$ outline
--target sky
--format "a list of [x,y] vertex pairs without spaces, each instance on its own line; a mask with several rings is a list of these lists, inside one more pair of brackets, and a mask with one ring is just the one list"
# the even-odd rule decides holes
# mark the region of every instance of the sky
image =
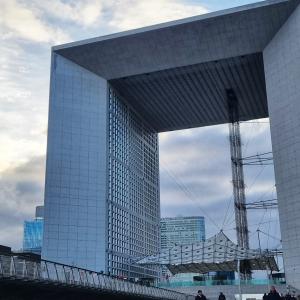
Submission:
[[[0,243],[18,249],[22,247],[23,221],[34,217],[34,206],[43,204],[49,84],[51,46],[59,44],[103,35],[173,20],[254,2],[250,0],[90,0],[70,1],[66,0],[0,0],[0,183]],[[209,237],[222,229],[230,238],[235,239],[230,160],[228,137],[228,125],[222,125],[160,134],[161,213],[163,217],[198,215],[204,215],[206,219],[206,233]],[[276,198],[273,166],[262,167],[245,167],[246,194],[248,202],[252,201]],[[241,124],[244,156],[271,151],[270,134],[268,119]],[[249,211],[250,239],[251,246],[257,247],[257,227],[278,239],[265,237],[262,241],[262,247],[278,247],[280,236],[277,211]]]

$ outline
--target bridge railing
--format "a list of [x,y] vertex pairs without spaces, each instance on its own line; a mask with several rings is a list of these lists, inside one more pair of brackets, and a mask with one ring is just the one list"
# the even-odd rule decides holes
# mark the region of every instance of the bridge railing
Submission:
[[189,300],[194,298],[193,297],[185,294],[160,288],[146,286],[130,282],[126,280],[121,280],[99,273],[71,266],[44,260],[38,261],[27,260],[29,259],[11,255],[0,255],[0,277],[12,278],[30,280],[45,282],[54,282],[69,285],[73,285],[97,289],[100,291],[112,292],[145,296],[161,299]]

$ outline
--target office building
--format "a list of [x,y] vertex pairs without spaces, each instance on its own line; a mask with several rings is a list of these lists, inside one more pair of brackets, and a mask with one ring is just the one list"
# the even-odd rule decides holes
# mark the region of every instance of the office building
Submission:
[[[160,223],[161,225],[161,251],[167,250],[172,248],[178,245],[186,245],[195,243],[199,241],[205,241],[205,220],[203,216],[191,216],[187,217],[177,216],[179,217],[166,218],[162,218]],[[196,273],[178,274],[174,277],[172,275],[166,268],[162,268],[162,278],[163,280],[167,278],[169,282],[184,281],[193,281],[193,277],[197,275]]]
[[300,163],[300,101],[300,0],[269,0],[236,8],[143,28],[54,47],[52,53],[45,200],[45,229],[43,251],[44,258],[95,270],[110,271],[117,274],[126,273],[142,276],[156,276],[155,270],[130,269],[136,257],[158,252],[160,215],[159,211],[158,132],[229,123],[227,91],[232,90],[238,99],[239,121],[270,117],[273,153],[286,278],[288,284],[300,288],[300,218]]
[[204,217],[200,216],[192,216],[188,217],[180,217],[166,218],[162,218],[160,223],[161,225],[161,250],[170,249],[177,245],[184,245],[191,244],[196,242],[205,240],[205,221]]
[[23,251],[25,252],[29,252],[37,254],[41,254],[42,246],[43,234],[44,220],[43,215],[44,217],[44,210],[43,206],[37,206],[34,220],[26,221],[24,222],[23,243]]
[[[174,246],[179,246],[190,245],[195,244],[200,241],[205,241],[206,237],[205,232],[205,218],[202,216],[192,216],[188,217],[161,218],[161,251],[163,252],[166,250],[174,248]],[[169,272],[168,272],[166,268],[162,268],[163,280],[167,275],[169,283],[176,282],[191,282],[199,280],[207,280],[216,278],[220,278],[234,280],[234,272],[210,272],[205,274],[193,273],[187,273],[177,274],[174,276]]]

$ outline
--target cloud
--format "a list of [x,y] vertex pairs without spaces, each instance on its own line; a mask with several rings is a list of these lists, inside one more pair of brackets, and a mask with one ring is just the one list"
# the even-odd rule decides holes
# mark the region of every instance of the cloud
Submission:
[[206,13],[207,9],[203,6],[199,4],[193,4],[187,1],[173,0],[154,0],[150,1],[146,0],[117,0],[113,1],[110,1],[112,10],[111,16],[111,20],[108,21],[108,24],[116,29],[123,30],[131,29],[164,22],[201,14]]
[[186,199],[191,198],[198,202],[202,207],[216,203],[232,194],[231,177],[230,159],[228,137],[228,125],[221,125],[208,128],[200,128],[192,130],[186,130],[179,132],[164,133],[160,139],[160,145],[161,185],[161,193],[162,205],[184,205]]
[[1,0],[0,3],[1,7],[0,18],[0,25],[5,28],[4,33],[6,38],[22,38],[22,39],[34,42],[51,43],[55,42],[60,43],[65,42],[70,40],[69,36],[59,28],[51,26],[42,20],[38,15],[36,11],[29,8],[25,3],[15,0]]
[[[0,242],[17,248],[21,246],[23,220],[33,217],[35,205],[41,204],[43,199],[44,171],[44,158],[46,146],[46,136],[48,103],[50,56],[50,44],[58,44],[66,41],[102,35],[114,31],[125,30],[205,13],[208,12],[204,5],[182,0],[108,0],[74,1],[54,0],[50,1],[0,0],[1,9],[0,14],[0,141]],[[229,211],[226,221],[226,232],[234,239],[234,213],[232,199],[230,160],[228,140],[228,127],[225,125],[160,134],[161,168],[161,188],[162,216],[191,215],[207,215],[221,227],[229,204]],[[253,201],[260,198],[267,199],[277,195],[274,190],[274,176],[272,167],[265,167],[262,172],[260,167],[246,167],[245,174],[248,201]],[[263,124],[242,124],[243,146],[244,156],[271,150],[269,128]],[[278,221],[276,214],[270,216],[263,211],[249,212],[249,224],[254,231],[261,219]],[[216,233],[217,229],[206,216],[207,236]],[[278,225],[270,227],[270,234],[279,235]],[[266,232],[270,223],[262,225]],[[174,176],[179,182],[179,186],[174,181]],[[220,1],[214,1],[215,5],[220,5]]]
[[[173,217],[179,214],[184,216],[195,215],[203,215],[206,219],[206,236],[211,236],[223,227],[226,234],[231,238],[236,240],[231,168],[229,143],[228,138],[228,125],[220,125],[160,134],[160,154],[161,204],[161,213],[163,217]],[[247,202],[276,198],[276,190],[274,186],[274,173],[273,166],[244,166]],[[268,120],[260,120],[255,122],[241,123],[243,146],[243,152],[247,155],[272,151]],[[253,247],[258,246],[256,232],[258,227],[274,236],[280,237],[278,217],[275,211],[270,215],[263,210],[250,210],[248,214],[248,222],[251,236],[250,241]],[[278,245],[278,240],[268,238],[263,241],[263,247]]]
[[80,25],[86,26],[88,27],[97,25],[99,22],[103,12],[103,5],[106,1],[96,0],[91,0],[83,1],[85,0],[80,0],[69,2],[62,1],[58,0],[54,0],[50,1],[43,2],[39,1],[33,1],[34,5],[38,7],[42,10],[44,15],[54,17],[61,20],[68,21],[72,21]]
[[16,41],[11,40],[7,42],[0,43],[0,145],[0,172],[12,165],[23,163],[34,155],[44,155],[46,148],[46,137],[48,101],[49,77],[49,73],[44,70],[49,68],[50,50],[49,55],[39,52],[40,50],[35,48],[30,51],[23,47]]
[[31,1],[11,0],[10,1],[0,0],[1,8],[1,24],[5,28],[3,35],[6,39],[19,38],[34,42],[57,44],[63,43],[72,40],[70,33],[73,35],[91,29],[87,34],[91,36],[92,32],[96,35],[107,33],[112,31],[125,30],[164,22],[206,13],[208,10],[202,5],[190,3],[189,1],[173,0],[91,0],[64,1],[60,0],[44,1],[39,1],[35,0]]
[[35,206],[43,204],[44,176],[45,160],[45,156],[36,156],[38,157],[33,157],[25,163],[6,170],[0,174],[0,244],[10,246],[16,249],[21,248],[23,229],[23,221],[34,218]]

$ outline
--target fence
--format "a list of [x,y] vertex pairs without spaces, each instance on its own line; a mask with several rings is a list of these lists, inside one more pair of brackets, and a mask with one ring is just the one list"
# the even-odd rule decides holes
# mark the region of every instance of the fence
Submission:
[[194,298],[193,297],[185,294],[160,288],[146,286],[115,278],[99,273],[71,266],[44,260],[38,261],[34,261],[24,258],[12,255],[0,255],[0,278],[3,278],[31,280],[43,282],[50,282],[97,289],[100,292],[108,292],[124,294],[129,294],[137,296],[164,299],[189,300]]
[[[161,282],[158,287],[175,288],[179,287],[204,286],[209,286],[230,285],[239,285],[239,280],[212,280],[208,279],[204,281],[180,281]],[[248,285],[285,285],[286,283],[284,279],[275,279],[271,280],[265,279],[253,279],[249,280],[241,280],[241,286]]]

